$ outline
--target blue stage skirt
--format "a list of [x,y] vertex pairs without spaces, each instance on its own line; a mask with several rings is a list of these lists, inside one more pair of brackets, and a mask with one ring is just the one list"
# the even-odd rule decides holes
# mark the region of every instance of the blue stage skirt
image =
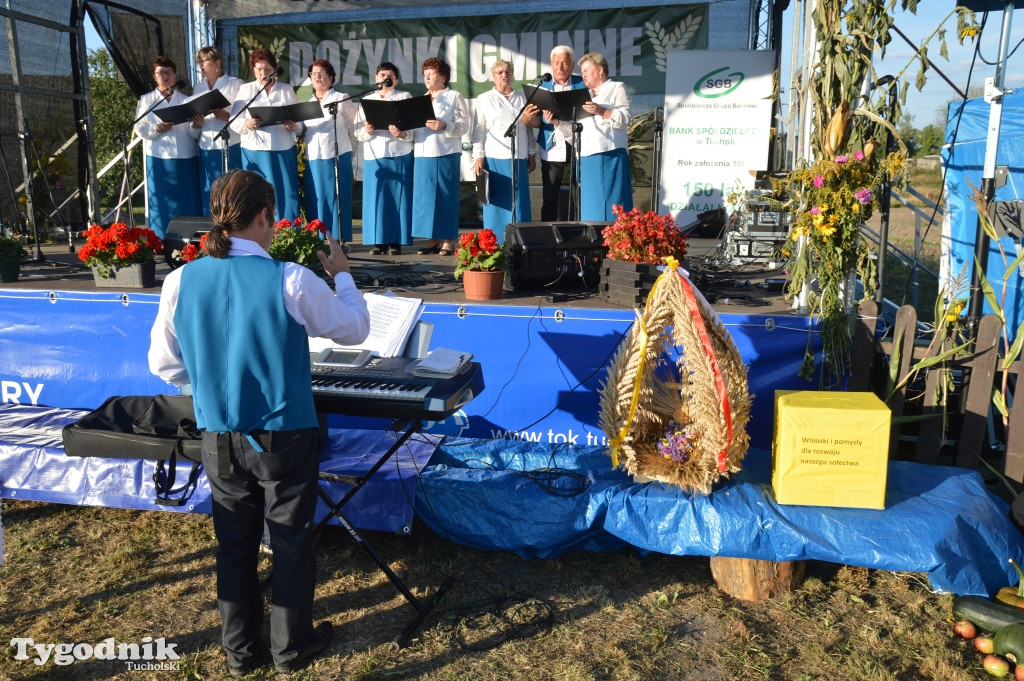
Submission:
[[582,157],[580,164],[580,220],[585,221],[609,221],[610,225],[615,219],[612,209],[612,205],[621,205],[625,211],[632,210],[633,205],[629,157],[626,149],[618,149],[611,151]]
[[[199,150],[199,155],[201,202],[201,215],[210,215],[210,189],[214,180],[223,173],[223,150],[219,148],[215,150]],[[229,169],[236,169],[241,168],[241,153],[239,144],[233,144],[228,147]]]
[[391,244],[412,245],[411,226],[414,166],[412,153],[401,156],[364,162],[363,174],[362,239],[364,245]]
[[147,195],[148,208],[146,224],[163,240],[170,222],[177,216],[193,216],[200,215],[199,187],[196,157],[184,159],[168,159],[151,156],[146,156]]
[[241,147],[242,168],[259,173],[274,186],[276,201],[276,220],[285,219],[293,220],[301,215],[298,186],[297,163],[297,148],[294,146],[288,149],[280,151],[256,151]]
[[[489,171],[489,181],[488,190],[490,202],[483,206],[483,226],[494,231],[499,243],[503,243],[506,226],[512,222],[512,193],[511,164],[509,159],[493,159],[485,157],[483,166]],[[518,175],[515,222],[532,222],[527,159],[517,160]]]
[[[338,156],[338,180],[336,186],[335,175],[335,162],[329,159],[307,160],[304,180],[305,194],[304,201],[307,221],[318,218],[324,223],[334,238],[348,242],[352,241],[352,152],[347,152]],[[341,229],[337,226],[338,206],[338,186],[340,189]]]
[[414,163],[414,196],[412,222],[412,235],[416,237],[451,241],[458,239],[460,188],[460,170],[461,152],[440,157],[416,157]]

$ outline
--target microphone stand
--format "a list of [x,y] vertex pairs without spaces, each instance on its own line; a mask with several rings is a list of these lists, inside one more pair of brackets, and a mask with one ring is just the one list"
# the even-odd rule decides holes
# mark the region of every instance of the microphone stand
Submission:
[[536,92],[536,88],[526,100],[503,135],[510,140],[511,162],[511,183],[512,187],[511,220],[512,224],[516,222],[517,202],[518,169],[516,147],[517,136],[516,132],[517,124],[523,113],[530,104]]
[[[33,262],[42,262],[46,260],[45,256],[42,252],[40,246],[38,232],[38,224],[32,210],[30,215],[34,238],[35,247],[35,251],[32,257]],[[24,158],[29,159],[29,147],[31,138],[26,119],[25,124],[25,132],[18,132],[19,139],[24,143]],[[34,172],[27,172],[26,185],[26,195],[31,198],[34,193]],[[31,200],[27,202],[30,207],[34,205]],[[41,167],[39,172],[44,173]],[[28,225],[26,222],[26,229]]]
[[653,165],[652,180],[652,200],[651,205],[653,210],[659,211],[660,205],[660,185],[663,144],[663,120],[659,118],[656,109],[653,131],[653,142],[652,161]]
[[581,122],[577,119],[578,107],[573,105],[573,142],[572,147],[573,163],[570,193],[572,212],[571,219],[576,222],[580,221],[581,202],[580,181],[581,145],[582,131],[583,127]]
[[151,113],[159,104],[169,101],[166,97],[161,96],[150,107],[127,126],[118,133],[117,137],[121,144],[123,159],[123,188],[127,190],[128,208],[128,227],[135,227],[133,211],[133,190],[131,184],[129,172],[128,137],[128,132],[133,129],[134,125]]
[[221,139],[223,142],[223,169],[224,173],[228,172],[229,160],[229,137],[230,133],[229,129],[232,124],[237,119],[249,108],[270,83],[276,80],[276,75],[274,77],[267,79],[267,83],[261,83],[253,96],[238,112],[231,116],[224,126],[218,133],[215,139]]

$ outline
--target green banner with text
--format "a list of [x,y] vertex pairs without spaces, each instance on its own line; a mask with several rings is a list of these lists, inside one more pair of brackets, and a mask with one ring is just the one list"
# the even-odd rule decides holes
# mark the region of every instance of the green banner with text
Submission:
[[578,58],[588,52],[599,52],[608,60],[611,79],[623,82],[632,95],[656,95],[665,93],[666,54],[671,51],[708,49],[708,11],[706,3],[622,9],[437,18],[433,19],[307,24],[281,24],[239,27],[240,78],[252,80],[247,60],[251,51],[263,46],[273,53],[284,71],[282,79],[297,87],[305,82],[310,64],[317,58],[330,61],[339,75],[334,86],[350,95],[373,87],[375,67],[384,60],[398,66],[401,87],[419,95],[422,88],[410,84],[423,82],[419,66],[429,57],[440,57],[452,67],[451,87],[471,99],[491,88],[490,67],[498,57],[514,64],[516,83],[535,81],[549,70],[550,50],[557,45],[571,45]]

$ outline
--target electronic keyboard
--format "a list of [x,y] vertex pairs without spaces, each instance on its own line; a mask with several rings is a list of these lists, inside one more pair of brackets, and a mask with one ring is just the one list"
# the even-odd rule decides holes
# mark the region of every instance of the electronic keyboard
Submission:
[[349,415],[435,421],[443,420],[476,397],[485,388],[480,363],[471,362],[461,374],[449,379],[415,377],[408,370],[419,360],[401,357],[397,358],[374,358],[361,367],[342,367],[312,364],[312,389],[316,411]]

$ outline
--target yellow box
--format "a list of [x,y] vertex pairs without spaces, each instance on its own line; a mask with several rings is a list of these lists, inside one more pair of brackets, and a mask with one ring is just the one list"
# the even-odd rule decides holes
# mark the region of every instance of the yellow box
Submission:
[[873,393],[801,391],[778,390],[775,394],[775,417],[772,483],[776,501],[781,504],[813,505],[884,509],[891,417],[890,409]]

